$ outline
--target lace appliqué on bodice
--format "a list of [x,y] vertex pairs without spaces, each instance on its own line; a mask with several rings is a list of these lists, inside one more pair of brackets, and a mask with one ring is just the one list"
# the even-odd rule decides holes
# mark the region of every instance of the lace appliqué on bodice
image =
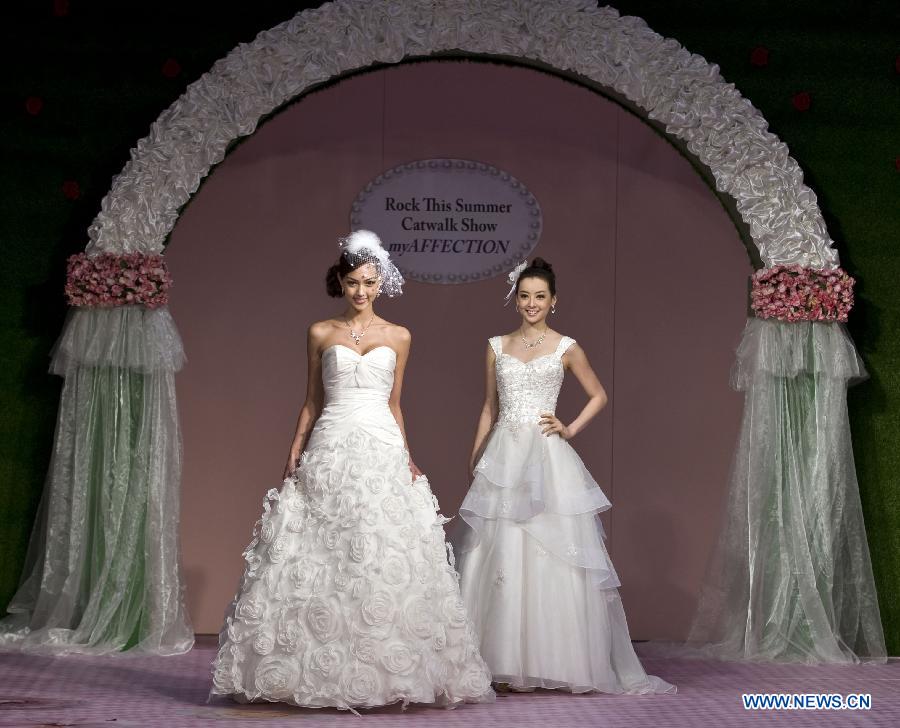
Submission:
[[497,424],[502,426],[517,427],[524,423],[537,424],[542,412],[555,412],[558,395],[564,378],[563,354],[576,340],[563,336],[554,352],[536,358],[526,363],[502,352],[502,337],[496,336],[489,340],[496,357],[495,367],[499,400],[499,414]]

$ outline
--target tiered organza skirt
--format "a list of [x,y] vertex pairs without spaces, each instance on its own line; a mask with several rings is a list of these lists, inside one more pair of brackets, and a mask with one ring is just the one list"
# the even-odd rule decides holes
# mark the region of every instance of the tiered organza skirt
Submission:
[[624,611],[617,587],[621,584],[606,549],[599,513],[611,505],[571,446],[563,438],[542,436],[538,424],[502,425],[495,428],[476,469],[474,480],[459,512],[467,528],[457,529],[456,542],[464,603],[479,635],[481,653],[492,672],[494,681],[520,688],[560,688],[574,692],[639,693],[675,692],[675,687],[645,672],[632,647]]

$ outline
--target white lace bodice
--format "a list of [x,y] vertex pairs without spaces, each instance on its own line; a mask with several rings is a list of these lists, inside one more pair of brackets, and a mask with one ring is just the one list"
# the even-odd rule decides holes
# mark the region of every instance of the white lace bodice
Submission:
[[537,423],[542,412],[555,412],[556,403],[564,376],[563,354],[576,341],[564,335],[554,352],[538,357],[526,363],[502,351],[502,337],[494,336],[489,341],[496,357],[495,367],[499,400],[498,425],[517,425],[523,423]]

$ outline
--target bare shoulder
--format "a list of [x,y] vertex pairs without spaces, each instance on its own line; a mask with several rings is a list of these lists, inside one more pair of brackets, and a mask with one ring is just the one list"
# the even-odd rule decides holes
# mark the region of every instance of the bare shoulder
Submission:
[[396,340],[407,345],[411,342],[411,333],[408,328],[400,325],[395,325],[392,333]]
[[329,337],[335,329],[335,322],[332,320],[324,320],[312,323],[308,329],[308,338],[309,342],[315,344],[317,347],[323,344]]
[[547,332],[547,343],[548,347],[552,347],[555,349],[559,346],[563,339],[566,338],[563,334],[553,329],[548,327]]
[[383,327],[386,332],[391,336],[396,338],[399,340],[404,338],[408,340],[411,338],[411,333],[407,328],[399,324],[383,319],[382,319],[376,323],[378,326]]
[[505,350],[511,347],[514,343],[521,335],[518,330],[511,333],[505,334],[499,336],[501,346],[501,350]]
[[572,363],[587,363],[587,356],[585,351],[578,343],[578,342],[570,337],[562,337],[560,338],[568,338],[569,343],[562,355],[563,360]]
[[411,342],[411,332],[406,327],[385,320],[380,324],[384,329],[384,335],[395,349],[399,350],[409,347]]
[[325,336],[333,330],[335,326],[334,321],[330,319],[314,322],[309,326],[308,331],[309,336],[315,338],[320,338]]

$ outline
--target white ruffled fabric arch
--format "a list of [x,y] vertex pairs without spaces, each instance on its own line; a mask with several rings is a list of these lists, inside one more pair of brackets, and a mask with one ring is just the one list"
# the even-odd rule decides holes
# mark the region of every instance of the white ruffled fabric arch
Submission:
[[802,170],[756,108],[719,74],[718,67],[649,29],[643,21],[585,0],[337,0],[303,12],[236,48],[193,84],[152,125],[150,135],[139,141],[123,171],[117,177],[89,231],[88,252],[160,252],[184,205],[214,165],[222,161],[231,142],[254,131],[260,119],[313,86],[367,66],[452,51],[519,58],[577,74],[623,95],[665,126],[667,133],[684,141],[689,151],[713,172],[718,189],[733,196],[766,265],[793,263],[814,267],[834,267],[838,260],[812,191],[803,184]]

